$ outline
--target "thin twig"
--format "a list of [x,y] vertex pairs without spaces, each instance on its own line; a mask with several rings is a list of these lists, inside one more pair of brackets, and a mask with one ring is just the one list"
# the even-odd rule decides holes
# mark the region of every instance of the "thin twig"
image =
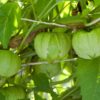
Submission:
[[53,23],[41,21],[34,20],[25,18],[21,18],[21,20],[30,22],[35,23],[42,24],[55,26],[65,28],[69,27],[68,26],[61,24]]
[[100,18],[98,18],[89,23],[84,26],[88,27],[91,26],[99,22],[100,22]]
[[[25,64],[22,64],[23,68],[25,66],[35,65],[48,64],[50,63],[46,61],[42,61],[40,62],[33,62]],[[77,59],[78,58],[73,58],[71,59],[59,60],[54,61],[53,63],[66,62],[72,61],[76,61]]]
[[[65,28],[69,28],[69,26],[61,24],[54,23],[41,21],[34,20],[25,18],[21,18],[21,20],[30,22],[35,23],[42,24],[55,26]],[[100,18],[98,18],[96,19],[91,22],[86,24],[85,26],[88,27],[93,25],[99,22],[100,22]]]

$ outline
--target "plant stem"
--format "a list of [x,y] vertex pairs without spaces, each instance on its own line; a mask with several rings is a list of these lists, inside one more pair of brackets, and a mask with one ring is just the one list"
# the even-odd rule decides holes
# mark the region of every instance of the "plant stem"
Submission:
[[[33,62],[25,64],[22,64],[22,66],[26,66],[35,65],[48,64],[50,63],[46,61],[42,61],[40,62]],[[76,61],[77,59],[78,58],[73,58],[71,59],[59,60],[54,61],[53,63],[54,63],[67,62],[72,61]]]
[[91,26],[99,22],[100,22],[100,18],[98,18],[89,23],[84,26],[88,27]]
[[67,26],[65,25],[54,23],[47,22],[34,20],[25,18],[21,18],[21,20],[30,22],[35,23],[42,24],[55,26],[65,28],[67,28]]

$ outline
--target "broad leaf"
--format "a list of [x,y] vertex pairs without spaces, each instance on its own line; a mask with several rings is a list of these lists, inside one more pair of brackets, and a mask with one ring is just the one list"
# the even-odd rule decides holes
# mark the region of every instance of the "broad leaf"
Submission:
[[20,9],[17,3],[8,3],[4,4],[2,7],[1,5],[0,12],[0,40],[3,46],[3,48],[7,48],[8,46],[9,40],[11,37],[11,36],[14,32],[18,26],[18,23],[20,19]]
[[82,10],[84,10],[86,7],[86,0],[79,0]]
[[33,77],[36,88],[35,89],[36,91],[49,92],[51,91],[51,86],[50,88],[49,80],[45,74],[34,74],[34,76]]
[[0,94],[0,100],[6,100],[4,95],[1,93]]
[[[54,92],[49,81],[49,79],[46,75],[41,73],[42,74],[34,74],[33,79],[35,84],[34,93],[37,92],[42,91],[40,92],[45,92],[50,93],[51,97],[52,95],[52,100],[57,100],[58,95]],[[37,98],[38,94],[37,97],[36,95],[35,93],[36,98]],[[38,98],[37,100],[39,100]],[[41,100],[41,99],[40,98],[40,100]]]
[[49,9],[51,9],[55,2],[55,0],[34,0],[34,4],[35,12],[37,18],[41,19],[42,18],[47,16],[43,16],[46,14],[44,13],[47,13]]
[[78,62],[77,71],[77,75],[80,87],[81,87],[82,100],[100,100],[100,58],[98,58],[93,60],[89,60],[79,59]]
[[100,5],[100,0],[94,0],[94,2],[96,6]]

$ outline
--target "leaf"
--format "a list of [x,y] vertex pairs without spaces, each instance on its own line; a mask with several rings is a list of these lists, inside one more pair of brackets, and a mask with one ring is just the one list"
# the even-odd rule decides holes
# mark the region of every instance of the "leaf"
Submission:
[[45,74],[34,74],[34,76],[33,77],[36,88],[35,89],[36,91],[49,92],[51,91],[51,89],[48,78]]
[[[55,2],[55,0],[34,0],[34,4],[35,12],[36,16],[41,19],[43,17],[45,13],[47,13],[48,10],[52,7]],[[46,16],[45,15],[45,17],[46,17]]]
[[4,4],[2,7],[1,5],[0,12],[0,40],[3,46],[3,48],[7,48],[8,46],[9,41],[11,37],[11,36],[14,32],[18,26],[18,25],[20,18],[20,9],[17,3],[8,3]]
[[99,13],[100,15],[100,6],[97,6],[96,8],[91,11],[91,14]]
[[90,16],[92,16],[94,18],[100,18],[100,5],[98,6],[90,12]]
[[82,10],[84,10],[86,7],[86,0],[79,0]]
[[72,16],[68,17],[70,16],[59,19],[57,19],[56,22],[62,24],[76,24],[81,23],[85,24],[86,22],[85,18],[82,18],[82,17],[78,15],[79,16]]
[[100,58],[95,58],[97,59],[91,60],[79,59],[78,61],[77,72],[77,76],[79,83],[79,84],[81,88],[82,99],[83,98],[82,100],[100,100]]
[[85,18],[87,15],[88,17],[89,12],[90,14],[90,9],[84,9],[82,13],[82,17]]
[[5,96],[1,93],[0,94],[0,100],[5,100]]
[[94,2],[96,6],[100,5],[100,0],[94,0]]
[[[40,74],[34,74],[33,78],[36,87],[34,88],[34,93],[36,93],[36,92],[47,92],[47,93],[50,93],[50,95],[52,96],[52,100],[59,100],[57,99],[58,98],[58,95],[53,91],[53,88],[51,86],[50,82],[49,82],[49,78],[44,74],[43,73],[40,73]],[[41,100],[42,98],[41,98],[39,96],[35,94],[35,97],[38,98],[38,99],[35,100]],[[40,98],[40,99],[39,98]]]
[[70,28],[72,29],[76,28],[80,29],[78,28],[83,28],[86,22],[85,16],[83,19],[82,16],[78,15],[76,16],[71,16],[62,18],[58,20],[57,18],[56,23],[65,24]]

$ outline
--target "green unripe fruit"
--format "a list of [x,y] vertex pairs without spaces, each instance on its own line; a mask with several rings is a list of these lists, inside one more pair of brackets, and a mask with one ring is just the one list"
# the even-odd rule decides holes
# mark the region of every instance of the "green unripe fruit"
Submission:
[[82,58],[87,59],[92,59],[100,56],[100,29],[98,28],[96,29],[95,29],[89,32],[83,31],[82,30],[78,32],[75,34],[74,34],[72,42],[73,46],[74,49],[77,55]]
[[45,32],[38,34],[35,39],[34,42],[34,47],[38,56],[42,59],[46,60],[51,61],[59,59],[63,59],[67,57],[65,56],[67,56],[71,46],[71,43],[69,38],[66,34],[62,33],[56,33]]
[[16,86],[18,87],[11,86],[13,87],[9,86],[11,87],[8,87],[0,89],[0,93],[5,97],[5,100],[19,100],[23,99],[24,100],[25,98],[25,90],[24,92],[23,88]]
[[12,75],[16,74],[21,67],[21,61],[19,57],[20,56],[18,56],[10,51],[6,50],[0,50],[0,76],[7,77],[14,76]]
[[61,68],[60,64],[41,64],[43,65],[39,65],[35,66],[35,73],[39,74],[42,73],[46,74],[48,77],[52,77],[57,75],[61,72]]

